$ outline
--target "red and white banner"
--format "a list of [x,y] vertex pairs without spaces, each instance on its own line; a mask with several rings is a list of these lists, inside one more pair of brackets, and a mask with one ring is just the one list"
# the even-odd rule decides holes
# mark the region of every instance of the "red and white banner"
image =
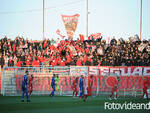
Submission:
[[[117,81],[119,76],[119,88],[118,86],[119,91],[124,91],[124,90],[128,91],[132,91],[135,90],[141,92],[143,88],[143,81],[145,77],[149,79],[149,86],[150,84],[150,66],[137,66],[125,67],[119,66],[121,67],[103,66],[98,66],[100,67],[94,66],[85,67],[87,66],[77,67],[74,66],[70,67],[70,72],[69,70],[66,70],[70,76],[63,76],[63,74],[61,72],[59,75],[60,84],[62,89],[62,91],[72,91],[72,89],[71,87],[73,82],[74,76],[76,76],[80,77],[80,75],[84,75],[86,79],[87,77],[85,76],[87,76],[94,75],[93,78],[94,79],[93,82],[92,91],[97,91],[97,88],[99,88],[99,91],[103,92],[101,91],[107,92],[111,91],[111,86],[113,86]],[[52,90],[51,85],[51,77],[48,73],[44,73],[45,75],[44,77],[43,74],[34,73],[36,74],[33,74],[34,78],[33,83],[33,91],[50,91]],[[21,90],[21,86],[23,75],[15,74],[16,78],[16,86],[17,90]],[[116,75],[120,75],[118,76],[116,78]],[[58,72],[53,72],[56,73]]]
[[95,33],[90,35],[90,39],[94,38],[93,39],[95,40],[101,37],[101,33]]
[[96,66],[91,66],[90,65],[88,74],[91,75],[103,75],[101,76],[109,75],[113,76],[114,75],[129,76],[133,76],[137,75],[142,76],[150,76],[150,66],[139,66],[123,67],[122,66],[118,67],[104,66],[98,66],[100,67]]
[[88,76],[88,67],[86,66],[71,66],[70,69],[70,75],[73,76],[78,76],[83,75],[84,76]]
[[64,15],[62,15],[62,19],[64,23],[67,34],[69,39],[72,40],[72,39],[77,27],[79,14],[76,14],[72,16]]
[[130,92],[131,91],[136,90],[137,92],[141,92],[143,88],[143,81],[145,78],[145,77],[149,79],[149,86],[150,84],[150,66],[137,66],[125,67],[119,66],[121,67],[102,66],[97,67],[95,66],[90,66],[88,69],[88,75],[93,75],[99,80],[99,84],[94,86],[97,87],[97,85],[99,85],[100,91],[109,91],[111,88],[116,82],[116,77],[119,77],[119,88],[118,86],[119,91],[123,91],[125,90]]

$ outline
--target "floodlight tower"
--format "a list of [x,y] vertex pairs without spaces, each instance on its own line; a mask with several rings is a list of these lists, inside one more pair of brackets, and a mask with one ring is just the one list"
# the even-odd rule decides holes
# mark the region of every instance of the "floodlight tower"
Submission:
[[44,27],[45,21],[45,0],[43,0],[43,41],[45,38],[44,33],[44,29],[45,25]]
[[141,4],[140,11],[140,40],[142,40],[142,0],[141,0]]
[[88,39],[88,0],[86,2],[86,36]]

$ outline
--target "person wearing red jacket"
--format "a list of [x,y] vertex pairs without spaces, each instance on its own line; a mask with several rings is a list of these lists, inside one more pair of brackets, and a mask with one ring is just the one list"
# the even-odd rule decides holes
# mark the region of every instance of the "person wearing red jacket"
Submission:
[[37,58],[35,58],[32,63],[32,66],[35,67],[40,67],[40,62],[41,61],[37,60]]
[[15,54],[16,48],[16,44],[14,42],[13,47],[13,51]]
[[65,59],[62,59],[60,62],[60,66],[66,66],[66,62]]
[[21,67],[21,66],[23,62],[19,60],[16,65],[17,67]]
[[31,62],[28,58],[26,61],[26,67],[30,67]]
[[87,55],[85,54],[83,58],[83,60],[84,66],[87,60]]
[[77,60],[76,65],[77,66],[82,66],[82,61],[81,57]]
[[67,65],[71,65],[70,64],[72,61],[72,59],[69,55],[68,53],[66,56],[66,59]]
[[51,66],[57,66],[58,62],[57,58],[54,58],[51,63]]

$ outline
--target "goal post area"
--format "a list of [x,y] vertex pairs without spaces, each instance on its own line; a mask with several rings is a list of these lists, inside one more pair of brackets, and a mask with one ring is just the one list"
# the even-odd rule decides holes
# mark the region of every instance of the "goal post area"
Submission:
[[[59,78],[59,82],[60,92],[56,90],[56,95],[72,95],[72,88],[73,80],[74,80],[76,76],[80,77],[80,75],[84,75],[84,80],[89,79],[90,79],[89,75],[94,75],[93,77],[92,90],[92,95],[94,96],[98,96],[105,95],[107,96],[111,94],[111,89],[112,89],[111,85],[115,83],[115,79],[119,79],[118,86],[118,92],[119,96],[124,96],[122,97],[129,96],[138,96],[142,95],[143,83],[143,77],[145,76],[135,75],[127,76],[123,76],[120,74],[115,73],[115,74],[106,72],[104,76],[100,71],[96,76],[92,71],[90,73],[90,70],[88,66],[72,66],[68,67],[68,66],[63,67],[59,66],[54,66],[56,67],[19,67],[21,68],[14,67],[4,68],[3,71],[1,81],[1,94],[5,96],[20,96],[22,92],[21,89],[22,79],[25,74],[26,70],[28,70],[30,76],[31,74],[34,76],[33,83],[33,91],[32,95],[49,95],[52,90],[51,83],[51,79],[53,75],[53,74],[57,74]],[[79,89],[79,84],[78,86],[78,91]],[[77,93],[80,94],[80,93],[81,92]]]

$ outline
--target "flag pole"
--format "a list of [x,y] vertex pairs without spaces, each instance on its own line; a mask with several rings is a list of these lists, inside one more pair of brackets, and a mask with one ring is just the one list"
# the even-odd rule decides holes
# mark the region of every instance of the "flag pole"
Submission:
[[45,0],[43,0],[43,41],[45,39],[44,36],[44,27],[45,21],[44,23],[45,17],[44,19],[45,13]]
[[86,36],[88,39],[88,0],[86,2]]
[[140,11],[140,40],[142,40],[142,0],[141,0],[141,4]]

